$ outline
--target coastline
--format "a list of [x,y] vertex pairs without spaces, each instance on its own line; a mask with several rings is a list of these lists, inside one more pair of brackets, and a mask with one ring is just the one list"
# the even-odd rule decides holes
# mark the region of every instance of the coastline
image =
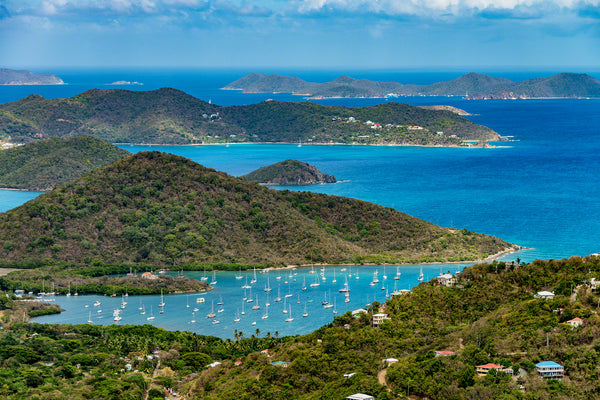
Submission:
[[[497,146],[488,144],[481,146],[452,145],[420,144],[385,143],[378,144],[376,143],[354,143],[332,142],[311,142],[309,143],[302,143],[302,146],[364,146],[387,147],[408,147],[431,148],[462,148],[466,149],[479,148],[483,149],[486,148],[497,148]],[[218,146],[241,145],[291,145],[298,146],[298,143],[284,142],[238,142],[216,143],[200,143],[178,144],[143,143],[125,143],[115,142],[114,145],[119,146],[171,146],[175,147],[180,146]],[[508,141],[501,137],[500,141]]]

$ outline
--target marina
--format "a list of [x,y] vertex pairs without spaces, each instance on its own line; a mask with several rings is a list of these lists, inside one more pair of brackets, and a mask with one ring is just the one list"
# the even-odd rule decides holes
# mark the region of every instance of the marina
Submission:
[[[456,273],[469,264],[398,265],[399,280],[382,280],[384,291],[381,285],[371,286],[369,280],[350,279],[361,274],[367,276],[377,276],[381,266],[329,266],[312,275],[313,268],[305,267],[281,271],[283,278],[271,280],[270,275],[277,276],[279,271],[219,271],[212,274],[213,280],[218,282],[210,292],[167,295],[129,296],[127,302],[117,297],[93,295],[83,296],[55,296],[55,301],[65,310],[61,314],[49,315],[34,318],[32,322],[78,324],[150,324],[170,330],[187,331],[224,338],[233,338],[235,330],[243,332],[245,337],[258,334],[287,335],[306,334],[332,321],[334,317],[356,309],[363,308],[375,301],[382,303],[395,292],[410,290],[420,283],[418,279],[422,270],[426,280],[435,279],[441,270]],[[322,273],[325,277],[335,275],[337,279],[320,280],[320,285],[305,287],[305,279],[318,278]],[[200,280],[204,276],[204,272],[183,272],[186,276]],[[269,293],[265,287],[277,292],[277,297],[269,304]],[[166,271],[165,274],[176,276],[180,272]],[[302,319],[294,318],[293,314],[301,313]],[[247,302],[253,305],[250,310],[244,307]],[[252,282],[249,289],[245,288],[247,280]],[[113,318],[105,318],[102,313],[109,313]],[[92,305],[96,313],[89,311]]]

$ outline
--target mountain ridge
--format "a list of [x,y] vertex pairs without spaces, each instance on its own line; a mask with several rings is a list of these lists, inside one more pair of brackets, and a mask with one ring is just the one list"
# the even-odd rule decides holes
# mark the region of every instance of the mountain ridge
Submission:
[[513,82],[507,79],[472,72],[447,82],[439,82],[427,85],[405,84],[394,82],[381,82],[362,79],[356,79],[343,75],[332,81],[323,83],[307,82],[300,79],[278,75],[268,75],[252,73],[227,85],[222,89],[229,90],[241,90],[245,93],[274,92],[287,92],[304,95],[310,98],[332,98],[339,97],[346,98],[416,96],[463,96],[470,99],[496,98],[500,99],[527,98],[545,98],[600,97],[600,81],[587,74],[563,72],[549,77],[531,79],[519,82]]

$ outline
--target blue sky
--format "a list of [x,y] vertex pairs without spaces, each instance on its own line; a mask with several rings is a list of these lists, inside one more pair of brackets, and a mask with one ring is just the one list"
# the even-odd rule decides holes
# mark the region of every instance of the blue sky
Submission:
[[598,70],[600,66],[600,0],[257,0],[0,0],[0,67],[22,67],[37,68],[96,66],[103,67],[143,66],[152,67],[225,67],[236,68],[259,67],[373,68],[458,67],[544,67],[559,69],[564,66]]

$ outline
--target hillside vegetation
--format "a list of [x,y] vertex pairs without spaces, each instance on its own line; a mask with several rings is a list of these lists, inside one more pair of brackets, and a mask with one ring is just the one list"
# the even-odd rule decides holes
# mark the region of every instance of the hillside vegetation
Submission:
[[346,76],[342,76],[332,81],[323,83],[306,82],[298,78],[275,75],[268,75],[252,73],[227,85],[224,89],[233,90],[241,90],[246,93],[267,92],[287,92],[307,96],[311,98],[326,98],[345,97],[349,98],[411,96],[419,95],[434,96],[464,96],[471,99],[486,98],[525,98],[558,97],[564,98],[575,97],[600,97],[600,81],[586,74],[563,73],[544,78],[539,78],[516,82],[503,78],[499,78],[476,73],[469,73],[453,80],[445,82],[439,82],[427,85],[403,84],[395,82],[382,82],[363,79],[356,79]]
[[89,172],[107,165],[130,154],[129,152],[113,145],[91,137],[75,137],[77,138],[55,139],[43,140],[5,150],[0,151],[0,187],[30,190],[49,190],[61,184],[68,182]]
[[92,262],[159,265],[219,263],[237,263],[279,266],[289,264],[359,262],[407,262],[477,260],[516,247],[499,239],[463,230],[454,230],[437,226],[389,208],[353,199],[306,192],[277,191],[207,168],[181,157],[157,152],[141,152],[116,162],[48,192],[21,206],[0,215],[0,257],[8,264],[35,264],[40,261],[88,264]]
[[306,185],[324,183],[335,183],[336,179],[333,175],[325,174],[320,171],[315,167],[307,163],[296,160],[288,159],[268,166],[262,167],[245,175],[241,176],[241,178],[254,182],[271,185]]
[[398,103],[391,103],[368,107],[355,108],[319,105],[306,102],[286,102],[268,101],[255,105],[223,107],[207,103],[175,89],[164,88],[152,91],[129,91],[117,89],[104,90],[94,89],[66,99],[46,99],[38,95],[31,95],[15,102],[0,105],[0,138],[15,142],[28,142],[42,138],[55,138],[88,135],[113,143],[140,143],[173,144],[243,142],[259,143],[272,142],[296,143],[300,140],[305,143],[346,143],[436,145],[457,146],[464,140],[499,140],[500,136],[491,129],[475,124],[464,118],[448,111],[429,110]]
[[[333,322],[308,335],[279,338],[278,332],[234,332],[234,340],[224,340],[183,332],[170,332],[149,326],[70,326],[15,323],[7,324],[0,333],[0,358],[4,382],[0,394],[6,399],[29,398],[51,399],[67,395],[72,399],[97,398],[140,398],[146,389],[158,399],[164,388],[171,388],[190,399],[266,399],[336,400],[358,392],[367,393],[379,400],[408,398],[438,400],[498,399],[509,400],[586,400],[598,397],[600,361],[600,320],[597,307],[600,295],[589,286],[590,278],[600,278],[600,257],[574,258],[567,260],[536,261],[528,264],[496,262],[474,266],[463,270],[455,287],[444,287],[434,281],[420,284],[408,294],[395,296],[383,305],[374,303],[367,313],[355,318],[349,313],[336,317]],[[564,366],[566,376],[564,380],[543,379],[536,372],[534,364],[544,360],[552,360]],[[519,377],[500,372],[478,377],[475,366],[493,362],[519,372]],[[6,308],[2,318],[16,320],[9,312],[18,313],[20,304],[9,296],[1,295],[0,308]],[[374,329],[371,315],[379,310],[391,317]],[[551,300],[536,299],[533,295],[540,290],[552,290],[557,296]],[[565,323],[574,316],[584,319],[583,327],[573,328]],[[454,350],[453,356],[434,357],[435,350]],[[399,361],[390,367],[382,361],[388,357]],[[147,358],[154,350],[159,358]],[[127,371],[125,363],[131,363],[133,371]],[[208,366],[217,359],[221,365]]]

